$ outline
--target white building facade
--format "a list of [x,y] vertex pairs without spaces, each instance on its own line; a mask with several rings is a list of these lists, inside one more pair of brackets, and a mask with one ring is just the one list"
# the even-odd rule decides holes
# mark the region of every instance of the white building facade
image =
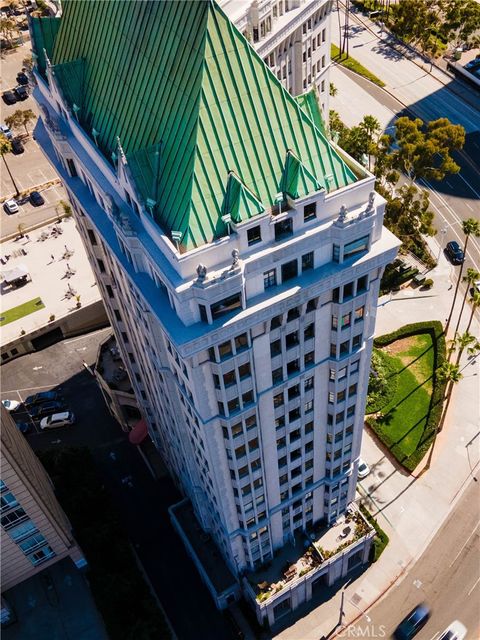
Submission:
[[[333,523],[354,499],[379,285],[384,266],[395,257],[399,242],[382,226],[385,201],[373,191],[375,178],[321,137],[326,152],[322,159],[348,178],[348,184],[333,189],[337,174],[323,175],[323,186],[304,188],[309,193],[292,197],[287,186],[256,215],[239,217],[232,212],[222,216],[223,229],[214,239],[192,248],[182,244],[181,234],[171,227],[169,233],[151,218],[155,203],[142,195],[133,162],[119,144],[111,163],[97,145],[99,132],[87,133],[60,80],[62,70],[46,60],[44,73],[37,62],[35,96],[43,114],[34,135],[56,169],[67,190],[138,404],[148,424],[149,433],[177,484],[191,502],[202,529],[212,537],[234,576],[258,569],[297,534],[311,530],[318,522]],[[276,91],[307,132],[320,139],[319,131],[265,69],[266,91]],[[292,175],[314,180],[304,164],[298,163]],[[244,202],[260,204],[249,189],[241,186]],[[208,19],[224,19],[210,2]],[[216,603],[224,607],[228,593]],[[284,148],[288,164],[290,151]],[[228,174],[228,186],[235,178]]]
[[331,40],[331,15],[334,0],[221,0],[220,5],[235,25],[249,41],[277,77],[292,95],[299,95],[314,87],[318,93],[324,119],[328,122],[329,102],[329,71],[331,60],[330,48]]

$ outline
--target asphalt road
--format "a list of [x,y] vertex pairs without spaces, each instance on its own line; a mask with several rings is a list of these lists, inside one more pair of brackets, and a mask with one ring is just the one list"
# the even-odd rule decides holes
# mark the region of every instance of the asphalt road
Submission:
[[345,631],[337,637],[390,637],[397,624],[419,603],[426,602],[431,609],[432,615],[424,629],[416,636],[416,640],[436,640],[445,629],[455,620],[462,622],[468,630],[466,640],[477,640],[480,636],[480,493],[479,482],[472,479],[469,486],[446,521],[416,564],[408,570],[407,575],[399,585],[391,589],[382,601],[361,617],[352,627],[349,634]]
[[[195,640],[206,638],[225,640],[235,637],[229,623],[215,607],[212,599],[183,545],[170,523],[168,507],[182,498],[168,476],[158,480],[153,479],[136,447],[131,445],[117,423],[110,415],[95,380],[84,367],[82,361],[92,365],[95,361],[98,345],[110,331],[105,329],[84,336],[60,342],[42,351],[30,354],[5,364],[1,367],[2,385],[1,399],[22,399],[35,392],[59,387],[69,407],[78,419],[74,426],[41,433],[37,426],[26,438],[35,451],[66,446],[88,446],[91,450],[103,483],[108,487],[126,530],[154,589],[176,633],[179,640]],[[16,421],[28,419],[27,414],[14,414]]]

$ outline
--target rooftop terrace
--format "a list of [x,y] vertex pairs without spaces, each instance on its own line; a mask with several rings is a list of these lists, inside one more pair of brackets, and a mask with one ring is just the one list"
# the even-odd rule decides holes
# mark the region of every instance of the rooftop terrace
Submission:
[[111,389],[121,391],[128,393],[133,393],[133,391],[128,374],[124,366],[120,352],[117,346],[115,337],[112,335],[101,345],[97,368],[98,372],[109,386]]

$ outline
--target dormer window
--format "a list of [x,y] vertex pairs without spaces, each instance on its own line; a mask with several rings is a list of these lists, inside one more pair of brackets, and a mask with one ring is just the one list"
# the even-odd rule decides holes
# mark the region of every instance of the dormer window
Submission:
[[249,246],[255,244],[259,242],[261,242],[262,238],[261,237],[261,227],[258,225],[247,230],[247,238],[248,244]]
[[306,205],[305,204],[304,211],[304,222],[306,222],[316,218],[316,202],[313,202]]

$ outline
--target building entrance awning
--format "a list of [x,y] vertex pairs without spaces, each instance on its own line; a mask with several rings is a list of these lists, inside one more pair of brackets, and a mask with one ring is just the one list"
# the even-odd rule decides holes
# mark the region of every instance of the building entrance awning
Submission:
[[129,440],[131,444],[137,445],[144,441],[148,434],[148,431],[146,421],[142,418],[132,429],[129,434]]

